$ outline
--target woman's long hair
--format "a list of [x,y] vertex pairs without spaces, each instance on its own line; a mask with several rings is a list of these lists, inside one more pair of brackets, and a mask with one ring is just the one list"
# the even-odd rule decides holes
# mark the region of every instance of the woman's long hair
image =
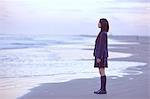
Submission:
[[101,32],[108,32],[109,30],[109,21],[108,23],[107,19],[103,18],[99,20],[99,23],[101,23]]

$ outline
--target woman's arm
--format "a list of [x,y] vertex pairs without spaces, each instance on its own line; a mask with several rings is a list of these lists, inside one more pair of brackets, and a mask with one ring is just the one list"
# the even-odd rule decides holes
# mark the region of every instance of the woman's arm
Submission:
[[98,42],[97,50],[97,54],[96,57],[100,59],[102,59],[104,52],[104,51],[106,47],[105,48],[106,44],[106,38],[107,34],[106,33],[102,33]]

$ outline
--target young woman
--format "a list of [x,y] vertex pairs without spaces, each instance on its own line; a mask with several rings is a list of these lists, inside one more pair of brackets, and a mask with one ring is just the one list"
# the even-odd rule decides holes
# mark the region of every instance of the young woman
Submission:
[[107,33],[109,30],[109,24],[107,20],[108,19],[103,18],[101,19],[100,19],[98,24],[98,28],[102,28],[101,29],[96,39],[95,43],[94,54],[95,60],[94,67],[99,69],[101,83],[101,87],[98,91],[94,91],[95,94],[107,94],[106,87],[106,79],[105,68],[109,67],[108,66],[107,62],[108,54],[108,50],[107,37]]

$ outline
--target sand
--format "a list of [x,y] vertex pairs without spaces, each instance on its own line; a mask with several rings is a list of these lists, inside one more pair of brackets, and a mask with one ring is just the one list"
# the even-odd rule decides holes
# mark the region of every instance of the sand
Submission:
[[[107,80],[107,88],[108,94],[104,95],[95,95],[92,91],[99,89],[100,85],[99,78],[83,79],[72,80],[67,82],[57,83],[45,83],[41,84],[38,86],[33,88],[26,94],[18,98],[19,99],[150,99],[150,78],[149,69],[150,71],[149,62],[150,57],[149,48],[150,44],[149,39],[148,37],[132,37],[112,36],[111,39],[114,39],[129,42],[137,42],[140,44],[130,45],[117,45],[116,49],[110,49],[111,51],[124,52],[124,53],[129,52],[133,54],[133,56],[128,58],[123,58],[115,59],[115,58],[108,61],[116,60],[119,61],[125,60],[128,61],[135,61],[144,62],[148,63],[144,66],[138,66],[134,68],[128,68],[128,70],[139,70],[143,72],[143,73],[139,75],[135,75],[134,73],[130,73],[130,75],[127,75],[123,77],[117,77],[117,79],[112,79],[115,77],[108,77]],[[122,48],[118,49],[120,48],[118,47],[124,47]],[[114,45],[109,45],[112,46]]]

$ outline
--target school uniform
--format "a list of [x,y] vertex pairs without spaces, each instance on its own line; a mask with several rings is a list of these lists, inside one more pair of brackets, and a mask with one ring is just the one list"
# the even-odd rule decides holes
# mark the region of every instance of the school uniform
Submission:
[[[108,65],[108,61],[107,63],[108,57],[108,45],[107,41],[108,43],[107,36],[107,32],[100,32],[97,37],[95,43],[94,54],[95,58],[94,67],[97,68],[106,67],[107,69]],[[99,63],[98,64],[96,59],[98,58],[101,59],[101,62]]]

